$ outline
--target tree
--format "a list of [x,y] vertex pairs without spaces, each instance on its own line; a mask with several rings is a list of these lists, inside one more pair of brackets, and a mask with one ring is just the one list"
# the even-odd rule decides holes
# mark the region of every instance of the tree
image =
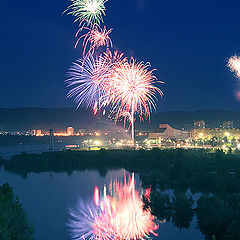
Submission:
[[0,239],[9,240],[33,240],[33,227],[29,224],[27,220],[26,215],[20,203],[18,198],[13,195],[12,189],[7,183],[2,186],[0,186]]

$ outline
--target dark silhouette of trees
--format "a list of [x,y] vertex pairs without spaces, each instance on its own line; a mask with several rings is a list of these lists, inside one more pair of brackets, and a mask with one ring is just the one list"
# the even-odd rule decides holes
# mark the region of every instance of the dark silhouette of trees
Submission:
[[2,185],[4,186],[0,186],[0,239],[5,240],[33,240],[33,227],[29,224],[24,211],[21,204],[20,203],[18,198],[13,196],[12,188],[7,184]]

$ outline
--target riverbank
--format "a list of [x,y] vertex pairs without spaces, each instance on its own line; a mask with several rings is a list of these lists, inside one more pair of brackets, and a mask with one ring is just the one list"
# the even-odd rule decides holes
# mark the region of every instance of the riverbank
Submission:
[[162,150],[158,149],[154,149],[150,151],[140,150],[105,150],[103,149],[98,151],[75,151],[49,152],[38,154],[33,154],[21,153],[23,154],[13,156],[10,160],[4,160],[2,163],[5,169],[5,170],[25,176],[33,171],[35,173],[52,171],[57,172],[65,172],[70,173],[76,170],[94,169],[103,171],[107,171],[109,169],[116,169],[123,168],[130,171],[141,172],[141,171],[157,169],[168,171],[177,175],[181,172],[185,172],[189,171],[194,172],[195,170],[208,172],[240,174],[240,153],[226,154],[222,151],[218,150],[214,152],[202,149],[195,150],[173,149],[168,149]]

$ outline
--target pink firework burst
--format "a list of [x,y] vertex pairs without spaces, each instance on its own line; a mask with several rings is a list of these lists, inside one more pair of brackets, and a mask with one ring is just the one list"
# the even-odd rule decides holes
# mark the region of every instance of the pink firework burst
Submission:
[[114,65],[112,69],[111,82],[109,82],[109,87],[111,90],[111,95],[112,111],[116,112],[116,121],[123,115],[130,118],[130,122],[132,127],[132,138],[134,142],[134,118],[137,113],[141,120],[144,117],[150,119],[150,113],[153,107],[155,109],[156,92],[160,93],[160,95],[163,95],[162,91],[157,87],[153,85],[157,82],[157,78],[153,74],[153,70],[148,70],[150,63],[144,64],[143,62],[137,63],[133,58],[129,61],[118,62],[118,64]]
[[116,50],[112,52],[112,51],[108,49],[107,51],[103,53],[103,57],[105,60],[113,65],[117,66],[122,63],[127,62],[127,57],[124,56],[124,53],[121,53]]
[[75,48],[76,48],[80,40],[83,38],[83,57],[86,53],[86,51],[89,46],[89,49],[87,53],[88,54],[93,54],[95,50],[101,47],[106,46],[108,50],[108,48],[113,46],[111,38],[110,39],[109,35],[112,31],[112,28],[108,30],[107,30],[105,26],[104,27],[103,29],[99,26],[96,24],[94,24],[92,28],[84,27],[80,27],[77,33],[76,32],[76,37],[78,37],[79,33],[83,30],[87,30],[88,32],[77,39],[79,40],[76,41]]

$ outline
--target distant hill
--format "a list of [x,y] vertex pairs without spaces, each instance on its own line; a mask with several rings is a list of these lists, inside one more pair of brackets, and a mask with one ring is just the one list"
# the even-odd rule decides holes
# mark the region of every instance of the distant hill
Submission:
[[70,108],[51,109],[43,108],[28,108],[6,109],[0,108],[0,130],[9,131],[19,130],[42,129],[46,129],[46,130],[51,128],[55,129],[62,130],[69,126],[73,126],[77,128],[94,128],[101,124],[103,120],[101,115],[93,116],[92,112],[84,109],[74,110],[76,109]]
[[[55,130],[64,130],[67,126],[72,126],[77,129],[79,128],[90,129],[106,129],[113,127],[113,123],[107,117],[100,114],[94,116],[90,110],[80,109],[76,110],[72,108],[49,109],[45,108],[24,108],[10,109],[0,108],[0,131],[14,131],[19,130],[42,129],[48,130],[46,129],[52,128]],[[234,127],[240,127],[240,112],[226,111],[204,110],[206,111],[184,112],[162,112],[152,113],[150,125],[147,120],[143,122],[136,121],[136,129],[147,130],[158,128],[159,123],[167,123],[175,128],[189,130],[193,128],[193,121],[198,120],[205,120],[208,128],[220,127],[223,121],[234,120]],[[121,122],[118,126],[122,126]]]

